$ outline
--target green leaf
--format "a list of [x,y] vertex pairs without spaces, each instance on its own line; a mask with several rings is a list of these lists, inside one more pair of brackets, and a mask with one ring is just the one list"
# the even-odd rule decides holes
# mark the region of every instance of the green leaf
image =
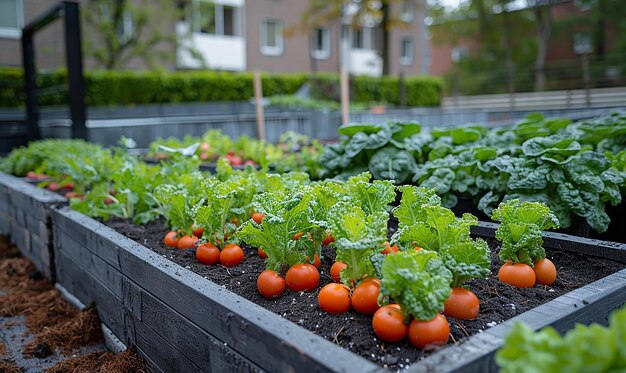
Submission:
[[415,160],[409,152],[392,147],[388,147],[379,150],[372,156],[369,162],[369,168],[375,178],[381,180],[392,180],[397,184],[405,182],[414,170],[415,166]]
[[450,294],[450,283],[452,276],[435,253],[427,250],[400,252],[386,255],[383,261],[381,270],[382,276],[380,293],[392,298],[399,304],[407,323],[411,316],[418,320],[430,320],[443,310],[443,304]]
[[423,214],[422,206],[427,205],[441,205],[441,199],[436,194],[435,189],[429,189],[408,185],[406,186],[400,186],[396,188],[402,195],[399,206],[393,210],[393,214],[398,220],[400,224],[407,225],[413,225],[422,219],[421,214]]
[[379,126],[372,124],[346,124],[339,127],[337,131],[340,135],[351,137],[358,133],[362,133],[369,134],[378,132],[381,128]]
[[348,142],[345,147],[345,155],[348,157],[353,158],[366,148],[368,144],[369,138],[365,133],[359,132],[354,135]]
[[480,238],[475,241],[471,240],[464,241],[457,244],[446,244],[440,251],[441,258],[445,266],[450,270],[453,275],[452,288],[459,287],[466,281],[473,278],[485,278],[490,272],[491,261],[489,248],[486,242]]
[[451,188],[454,182],[456,176],[454,172],[450,169],[446,168],[438,168],[428,177],[421,181],[420,186],[429,189],[435,189],[439,195],[447,193]]
[[492,219],[502,222],[496,231],[496,238],[503,243],[499,255],[500,259],[504,262],[510,260],[514,263],[523,263],[533,266],[535,262],[545,257],[545,251],[543,248],[542,231],[547,229],[559,227],[559,222],[557,218],[544,203],[538,202],[521,202],[517,199],[513,199],[506,202],[501,203],[497,209],[493,211]]
[[330,209],[328,220],[331,233],[335,239],[336,259],[345,263],[347,267],[342,273],[342,281],[347,285],[352,286],[365,276],[374,274],[374,269],[370,259],[373,254],[381,251],[381,246],[386,240],[388,213],[380,211],[369,215],[359,207],[343,201],[337,203]]

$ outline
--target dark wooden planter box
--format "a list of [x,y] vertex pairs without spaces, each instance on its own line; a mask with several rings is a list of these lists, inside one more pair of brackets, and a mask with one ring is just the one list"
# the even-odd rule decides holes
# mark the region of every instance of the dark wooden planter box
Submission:
[[[494,357],[496,351],[501,347],[507,334],[516,322],[523,322],[535,331],[550,325],[562,333],[573,328],[576,323],[589,324],[594,322],[607,325],[610,313],[626,303],[626,269],[620,271],[571,292],[486,330],[482,333],[473,336],[460,346],[439,351],[417,364],[412,365],[408,372],[498,372]],[[583,238],[560,233],[544,232],[544,247],[558,249],[606,258],[626,263],[626,244]],[[472,228],[472,233],[485,237],[494,237],[498,224],[494,223],[480,222],[478,226]]]
[[53,280],[55,275],[52,242],[52,234],[50,216],[50,207],[67,204],[67,200],[55,193],[39,188],[19,178],[0,173],[0,234],[9,235],[11,240],[18,246],[23,255],[33,261],[38,269],[48,278]]
[[125,343],[135,345],[153,369],[160,371],[222,371],[317,372],[321,371],[368,372],[379,370],[378,366],[320,337],[162,257],[151,250],[121,235],[100,223],[68,208],[52,211],[57,281],[84,304],[96,301],[102,321]]
[[[84,303],[96,302],[103,322],[125,343],[135,345],[153,369],[161,371],[264,371],[276,372],[297,371],[370,372],[384,369],[320,337],[162,257],[146,247],[119,234],[101,223],[66,208],[52,210],[57,281]],[[626,301],[626,269],[565,295],[474,336],[459,346],[446,348],[411,366],[409,372],[449,372],[496,371],[493,357],[513,323],[523,321],[535,330],[550,325],[561,331],[569,330],[576,323],[606,322],[608,314]],[[545,246],[619,260],[626,263],[626,245],[599,241],[552,233],[545,233]],[[484,236],[493,236],[497,225],[492,223],[481,223],[473,233]]]

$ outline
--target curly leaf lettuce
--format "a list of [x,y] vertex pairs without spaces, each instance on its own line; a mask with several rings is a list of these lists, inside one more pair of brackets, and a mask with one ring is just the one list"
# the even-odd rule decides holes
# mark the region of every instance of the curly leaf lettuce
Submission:
[[407,323],[411,316],[418,320],[430,320],[443,310],[445,302],[450,295],[451,290],[449,286],[452,276],[435,252],[425,250],[394,253],[387,255],[382,262],[381,270],[382,278],[380,292],[381,297],[385,296],[393,298],[400,306]]
[[[265,214],[262,224],[256,224],[253,220],[249,220],[238,229],[236,235],[247,243],[263,249],[267,253],[266,268],[278,272],[295,264],[304,263],[307,256],[311,260],[319,248],[325,233],[321,227],[315,223],[311,202],[314,197],[311,193],[310,188],[304,188],[300,193],[287,194],[280,192],[263,193],[255,196],[253,204],[259,212]],[[293,236],[299,233],[305,233],[298,239],[293,241]]]
[[532,266],[539,260],[545,258],[545,251],[543,247],[542,231],[548,229],[559,227],[559,222],[557,218],[550,210],[548,206],[540,202],[520,202],[517,198],[509,201],[501,203],[497,209],[493,211],[492,219],[502,222],[496,231],[496,238],[503,243],[499,255],[500,259],[504,262],[511,260],[514,263],[523,263]]
[[381,250],[381,246],[386,240],[388,214],[384,212],[379,212],[369,215],[362,209],[347,202],[339,202],[330,209],[328,218],[330,229],[335,240],[334,244],[336,248],[336,260],[346,263],[347,267],[341,273],[341,279],[344,284],[352,286],[365,277],[374,275],[374,269],[370,257]]
[[406,186],[400,186],[396,188],[402,195],[402,196],[399,206],[393,210],[393,214],[398,220],[400,224],[407,225],[412,225],[420,221],[419,215],[423,205],[441,205],[441,198],[436,193],[434,189],[427,189],[423,187],[417,188],[419,187],[408,185]]
[[624,342],[626,335],[626,309],[620,309],[611,315],[609,328],[595,324],[588,326],[578,324],[563,337],[551,327],[544,328],[536,333],[522,323],[516,323],[506,338],[504,345],[496,354],[496,362],[503,373],[533,372],[564,373],[609,372],[623,372],[626,367],[626,350]]
[[450,270],[453,275],[451,286],[452,288],[461,287],[465,281],[475,278],[484,278],[489,274],[491,262],[489,246],[483,239],[471,240],[471,239],[455,245],[445,245],[440,251],[441,258],[445,266]]

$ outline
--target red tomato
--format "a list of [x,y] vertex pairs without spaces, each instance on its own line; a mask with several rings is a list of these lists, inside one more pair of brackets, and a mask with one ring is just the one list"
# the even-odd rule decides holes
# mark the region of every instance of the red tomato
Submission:
[[299,233],[294,234],[293,238],[292,236],[292,240],[295,240],[293,241],[297,240],[304,235],[304,232],[301,232]]
[[73,191],[71,191],[66,193],[65,193],[64,197],[68,199],[75,198],[81,198],[82,196],[82,195]]
[[208,158],[208,154],[206,152],[202,152],[200,155],[200,159],[204,161],[205,160]]
[[256,212],[252,214],[252,220],[256,222],[257,224],[261,224],[262,220],[265,216],[265,215],[261,213]]
[[244,258],[244,254],[242,249],[237,245],[233,244],[229,244],[224,248],[223,248],[220,254],[220,262],[223,266],[228,267],[235,266],[243,262]]
[[163,241],[165,245],[170,247],[177,248],[178,246],[179,238],[177,237],[177,233],[174,231],[169,231],[165,236]]
[[450,296],[444,304],[444,314],[447,316],[465,320],[471,320],[476,318],[479,312],[480,307],[478,298],[472,291],[462,288],[453,288]]
[[334,238],[327,230],[326,232],[326,236],[323,240],[322,243],[323,245],[327,245],[333,242],[334,242]]
[[398,252],[399,250],[398,246],[394,244],[393,247],[392,245],[391,247],[389,242],[385,242],[384,247],[384,251],[383,249],[382,254],[388,254]]
[[340,282],[340,275],[341,271],[347,267],[347,265],[341,261],[337,261],[331,266],[330,273],[331,278],[336,282]]
[[259,292],[264,298],[269,299],[273,299],[278,297],[284,292],[285,286],[285,279],[280,276],[271,270],[264,270],[257,279],[257,287]]
[[359,313],[367,315],[372,315],[380,308],[378,304],[378,298],[380,291],[380,280],[373,278],[368,278],[360,283],[354,290],[352,294],[352,306]]
[[309,292],[313,291],[318,287],[320,278],[318,269],[310,264],[295,264],[287,272],[285,277],[287,286],[290,290],[298,292],[301,291],[305,291]]
[[50,182],[52,183],[48,184],[47,189],[51,191],[57,191],[61,189],[61,187],[59,183],[55,182]]
[[349,290],[344,284],[329,283],[320,290],[318,297],[318,302],[322,310],[328,313],[335,314],[341,314],[347,312],[350,308],[350,303],[351,305]]
[[[316,252],[314,255],[314,259],[312,264],[319,270],[321,267],[321,260]],[[305,259],[308,264],[310,261],[309,257],[307,256]]]
[[227,157],[229,161],[229,163],[233,166],[241,166],[243,163],[241,157],[237,156],[230,156],[232,157]]
[[534,270],[536,277],[536,283],[544,285],[552,285],[556,281],[557,275],[557,270],[555,266],[552,261],[546,258],[540,260],[535,263]]
[[204,228],[202,227],[197,227],[193,229],[193,235],[197,237],[202,237],[204,230]]
[[260,258],[265,259],[267,258],[267,254],[260,248],[258,248],[257,253]]
[[203,264],[210,265],[214,265],[218,263],[220,258],[220,250],[214,245],[210,243],[206,243],[198,246],[196,250],[196,257],[199,262]]
[[498,273],[498,277],[499,281],[521,288],[529,288],[534,286],[536,279],[535,271],[528,265],[521,263],[512,264],[510,260],[501,267]]
[[185,235],[179,239],[178,244],[178,249],[187,249],[194,248],[196,244],[198,241],[198,237],[190,235]]
[[104,202],[104,204],[108,204],[107,205],[115,203],[115,201],[110,197],[105,197]]
[[245,166],[252,165],[250,166],[254,166],[257,164],[252,160],[247,160],[242,164]]
[[399,305],[395,304],[391,304],[379,308],[374,314],[372,321],[372,326],[375,333],[381,340],[390,343],[397,343],[402,341],[407,335],[408,327],[404,322],[404,316],[403,316]]
[[410,342],[417,348],[422,349],[429,345],[438,345],[447,343],[450,333],[449,325],[447,319],[442,314],[437,314],[433,319],[426,321],[412,320],[409,326],[408,335]]

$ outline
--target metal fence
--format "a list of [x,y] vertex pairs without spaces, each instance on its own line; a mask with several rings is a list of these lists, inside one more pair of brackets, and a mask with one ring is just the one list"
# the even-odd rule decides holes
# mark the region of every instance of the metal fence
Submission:
[[[133,138],[139,147],[144,148],[152,141],[158,138],[193,136],[201,136],[208,130],[217,129],[234,138],[244,135],[256,136],[256,118],[252,105],[246,103],[154,105],[131,108],[89,108],[89,119],[86,124],[88,140],[106,145],[116,144],[122,136]],[[483,109],[459,110],[440,108],[408,108],[406,109],[388,109],[384,113],[376,114],[369,111],[351,112],[351,121],[355,123],[377,123],[390,120],[399,121],[417,121],[425,128],[436,128],[474,124],[497,126],[512,124],[534,110],[527,109],[514,111],[498,109],[493,110]],[[265,115],[267,140],[275,143],[284,132],[292,131],[325,141],[338,139],[337,129],[341,124],[340,112],[324,110],[287,110],[276,108],[268,108]],[[42,137],[66,138],[71,136],[71,123],[67,109],[44,108],[39,122]],[[574,120],[584,119],[607,114],[616,110],[626,110],[626,104],[592,108],[547,109],[539,110],[547,117],[567,117]],[[15,109],[0,109],[0,120],[17,126],[25,120],[23,112]],[[0,151],[6,151],[0,143]]]

